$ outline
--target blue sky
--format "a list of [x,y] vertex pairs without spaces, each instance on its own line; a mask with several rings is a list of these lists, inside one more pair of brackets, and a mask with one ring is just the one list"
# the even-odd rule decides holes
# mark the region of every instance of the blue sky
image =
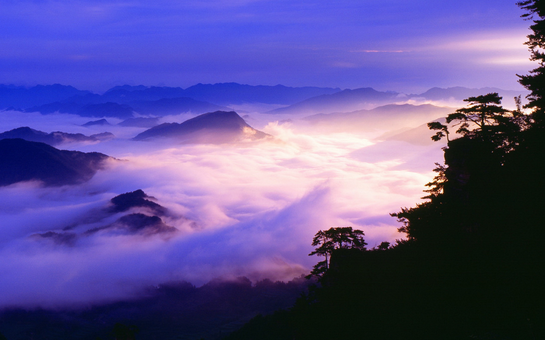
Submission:
[[461,0],[457,1],[359,0],[320,1],[250,0],[153,1],[135,0],[92,1],[78,0],[0,0],[0,82],[21,85],[60,83],[97,91],[119,84],[165,85],[186,87],[198,83],[235,82],[253,84],[300,86],[310,85],[352,88],[371,86],[378,89],[418,92],[433,86],[496,86],[508,89],[519,89],[515,73],[525,73],[533,66],[528,61],[528,52],[523,44],[530,23],[519,18],[523,12],[510,0]]

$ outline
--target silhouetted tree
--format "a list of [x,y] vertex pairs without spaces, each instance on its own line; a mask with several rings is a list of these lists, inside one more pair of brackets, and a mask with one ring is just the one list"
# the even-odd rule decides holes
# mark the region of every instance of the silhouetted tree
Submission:
[[133,325],[127,325],[120,323],[116,323],[113,328],[112,333],[113,336],[115,340],[135,340],[135,336],[139,331],[138,327]]
[[530,101],[525,106],[533,111],[531,116],[536,124],[543,128],[545,124],[545,54],[543,51],[545,47],[545,3],[540,0],[528,0],[517,2],[518,6],[527,11],[522,17],[534,21],[530,28],[533,32],[527,36],[528,40],[525,44],[527,45],[531,54],[531,60],[537,62],[538,66],[527,75],[518,75],[520,84],[531,92],[526,98]]
[[501,105],[501,97],[496,93],[487,93],[489,94],[464,99],[464,101],[469,103],[467,107],[461,108],[450,114],[446,118],[447,125],[436,122],[428,123],[428,127],[432,130],[440,130],[431,139],[437,141],[446,136],[449,143],[448,124],[452,123],[459,128],[455,131],[459,134],[470,139],[479,139],[484,142],[507,151],[511,150],[517,140],[518,134],[521,130],[521,121],[515,119],[523,114],[520,110],[511,111],[504,109]]
[[312,246],[316,247],[315,250],[310,253],[309,256],[316,255],[325,257],[325,260],[315,265],[310,275],[321,276],[329,269],[329,260],[333,251],[337,249],[352,249],[365,250],[366,243],[364,239],[364,232],[360,230],[349,227],[333,227],[325,231],[320,230],[315,235],[313,239]]
[[377,250],[386,250],[390,248],[390,242],[389,242],[383,241],[385,242],[381,242],[377,247]]

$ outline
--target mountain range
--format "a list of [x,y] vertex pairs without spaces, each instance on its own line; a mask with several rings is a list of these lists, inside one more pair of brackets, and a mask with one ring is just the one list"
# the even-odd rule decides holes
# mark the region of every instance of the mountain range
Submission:
[[47,186],[56,186],[78,184],[90,180],[95,174],[99,170],[104,168],[106,160],[111,157],[97,152],[86,153],[75,151],[60,150],[44,143],[27,141],[22,139],[4,139],[0,141],[0,186],[4,186],[19,182],[34,180],[43,182]]
[[400,94],[395,92],[383,92],[377,91],[371,88],[359,88],[361,89],[349,90],[349,89],[331,94],[326,94],[319,96],[310,98],[290,106],[273,110],[268,113],[308,114],[321,113],[341,112],[352,111],[363,108],[367,106],[375,106],[382,105],[394,102],[399,99]]
[[77,142],[97,142],[114,138],[116,137],[112,133],[106,132],[89,136],[84,135],[80,133],[67,133],[58,131],[49,133],[49,134],[42,131],[36,130],[29,127],[21,127],[1,133],[0,134],[0,140],[18,138],[29,141],[45,143],[53,146],[57,146],[61,144]]
[[163,116],[189,112],[196,114],[220,110],[228,112],[230,105],[252,103],[284,105],[268,113],[305,114],[344,112],[373,108],[380,105],[405,103],[411,100],[430,101],[460,101],[466,98],[497,91],[507,103],[511,97],[527,94],[524,90],[511,91],[494,88],[486,88],[476,89],[460,87],[444,88],[433,88],[420,94],[406,94],[389,91],[380,91],[370,88],[347,89],[312,87],[287,87],[282,85],[270,86],[256,86],[233,83],[220,83],[218,84],[198,84],[185,89],[178,87],[155,87],[126,85],[113,87],[101,95],[58,84],[52,85],[41,85],[29,88],[6,85],[0,85],[0,109],[18,110],[48,114],[57,112],[75,114],[88,117],[115,117],[123,119],[141,116]]
[[359,110],[351,112],[345,112],[325,114],[318,114],[304,117],[303,121],[310,125],[313,130],[324,132],[357,132],[379,130],[393,130],[412,126],[416,123],[417,125],[443,117],[452,112],[451,108],[440,107],[429,104],[420,105],[402,104],[399,105],[393,104],[380,106],[370,110]]

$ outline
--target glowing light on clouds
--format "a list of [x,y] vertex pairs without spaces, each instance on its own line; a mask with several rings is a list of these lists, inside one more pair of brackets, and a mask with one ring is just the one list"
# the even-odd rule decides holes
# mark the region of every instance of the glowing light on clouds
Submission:
[[[371,247],[385,240],[392,241],[401,237],[395,229],[400,226],[388,214],[419,201],[425,184],[432,176],[433,163],[441,158],[440,145],[419,146],[400,141],[378,142],[361,135],[344,133],[330,134],[304,133],[293,124],[263,123],[262,130],[277,137],[273,142],[239,145],[178,145],[166,143],[141,142],[119,139],[92,145],[70,145],[71,149],[102,151],[123,161],[113,161],[107,170],[99,172],[86,184],[56,188],[44,188],[34,183],[22,183],[0,188],[0,219],[2,223],[0,249],[1,295],[0,306],[12,305],[47,306],[93,303],[134,296],[143,286],[178,279],[201,284],[215,277],[245,275],[254,280],[266,278],[287,280],[307,272],[317,259],[306,256],[311,250],[310,241],[317,230],[339,225],[364,229]],[[119,215],[97,218],[113,196],[141,188],[172,212],[163,222],[180,229],[179,233],[171,238],[97,234],[79,237],[73,245],[61,245],[31,237],[34,233],[50,231],[60,232],[69,225],[72,232],[82,235],[85,230],[113,223]],[[34,116],[34,128],[49,131],[53,121],[72,132],[81,131],[85,118],[64,115]],[[112,133],[122,135],[122,128],[112,126]],[[411,165],[411,159],[419,159],[420,166]],[[12,112],[2,112],[2,118],[7,118]],[[256,115],[255,122],[264,119]]]

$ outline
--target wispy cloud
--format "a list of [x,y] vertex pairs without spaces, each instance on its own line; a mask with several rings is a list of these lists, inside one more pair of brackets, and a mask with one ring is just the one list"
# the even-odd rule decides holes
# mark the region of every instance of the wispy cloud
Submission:
[[[306,255],[311,251],[310,241],[317,230],[339,225],[348,225],[365,230],[370,245],[401,237],[396,231],[397,223],[388,214],[418,201],[422,194],[423,185],[429,181],[434,161],[441,157],[441,149],[435,146],[414,146],[401,142],[387,152],[362,152],[376,143],[362,135],[342,133],[332,134],[316,134],[300,131],[295,125],[266,122],[270,115],[254,115],[254,122],[276,137],[277,141],[245,146],[190,145],[138,142],[120,139],[93,145],[72,145],[80,150],[105,152],[124,161],[113,162],[107,170],[98,172],[93,179],[83,185],[54,188],[45,188],[36,183],[23,183],[0,188],[2,228],[0,232],[0,270],[1,306],[15,305],[51,307],[57,305],[83,304],[131,297],[144,286],[181,278],[200,285],[213,277],[246,275],[252,279],[288,279],[306,272],[316,260]],[[163,221],[181,231],[170,238],[100,233],[81,236],[85,230],[115,222],[116,216],[97,218],[97,213],[107,207],[111,197],[141,188],[173,213]],[[57,128],[73,132],[81,131],[85,118],[65,115],[36,116],[31,127],[48,131],[56,121]],[[30,235],[50,231],[61,232],[67,227],[80,236],[68,246]],[[428,152],[429,166],[413,167],[408,160]],[[1,112],[3,126],[17,123],[11,112]],[[123,135],[120,127],[113,127],[115,135]],[[132,130],[124,134],[128,137],[137,132]]]

